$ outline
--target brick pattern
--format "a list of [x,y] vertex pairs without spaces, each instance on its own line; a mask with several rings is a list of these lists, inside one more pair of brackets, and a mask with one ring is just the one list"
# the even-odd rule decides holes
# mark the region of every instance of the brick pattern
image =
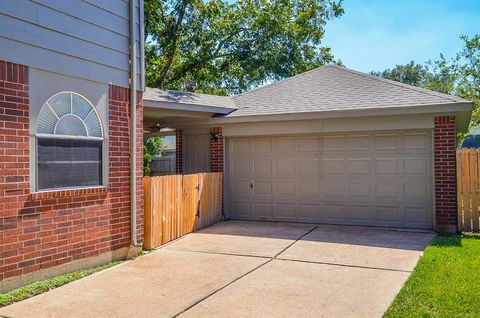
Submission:
[[[109,90],[109,127],[110,131],[109,140],[109,165],[110,181],[109,186],[112,197],[112,202],[111,213],[120,220],[125,246],[128,246],[130,235],[130,134],[129,126],[130,118],[130,90],[126,88],[110,85]],[[137,121],[136,149],[137,155],[136,161],[137,185],[137,240],[140,245],[143,241],[143,184],[142,180],[143,176],[143,108],[142,93],[137,91],[137,105],[136,109]]]
[[176,132],[176,174],[182,174],[183,172],[183,130],[181,129],[177,129]]
[[456,137],[455,116],[437,116],[434,120],[434,169],[435,183],[434,187],[435,191],[435,208],[436,230],[442,232],[457,232],[457,207],[456,184]]
[[[65,263],[78,259],[95,256],[105,252],[128,246],[130,242],[129,149],[129,108],[128,89],[110,86],[109,93],[110,140],[109,149],[109,188],[100,187],[95,189],[56,191],[40,193],[30,193],[29,162],[29,140],[28,73],[27,67],[4,62],[0,62],[0,280]],[[142,140],[143,134],[142,130],[141,93],[139,95],[137,132],[138,148],[137,187],[138,237],[141,244],[143,233]]]
[[222,128],[218,127],[210,128],[210,156],[211,172],[223,172],[224,168],[224,146]]

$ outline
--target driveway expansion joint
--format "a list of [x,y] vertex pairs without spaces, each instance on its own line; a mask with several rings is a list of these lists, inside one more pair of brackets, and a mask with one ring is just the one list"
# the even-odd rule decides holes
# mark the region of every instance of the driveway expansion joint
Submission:
[[[279,252],[272,257],[252,256],[259,258],[268,259],[267,261],[259,265],[220,288],[216,290],[208,295],[202,298],[173,316],[173,317],[177,317],[186,312],[197,305],[209,298],[233,284],[242,278],[250,274],[269,263],[276,259],[280,255],[300,240],[309,234],[313,231],[318,228],[318,225],[312,228],[293,241],[293,242],[284,248]],[[213,252],[191,251],[186,252],[193,252],[215,254],[234,256],[240,256],[253,257],[250,255],[243,255],[226,253],[218,252]]]
[[305,263],[311,264],[328,265],[346,267],[357,268],[366,269],[377,270],[386,271],[401,272],[408,273],[412,273],[412,271],[410,270],[405,270],[389,268],[377,267],[366,266],[349,264],[336,263],[328,262],[314,261],[300,260],[284,258],[275,258],[276,260],[287,261]]

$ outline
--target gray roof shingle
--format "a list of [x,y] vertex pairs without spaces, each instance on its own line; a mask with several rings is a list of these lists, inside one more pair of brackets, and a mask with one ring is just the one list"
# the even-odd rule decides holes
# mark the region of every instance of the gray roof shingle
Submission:
[[198,106],[206,106],[223,108],[230,111],[225,117],[231,117],[318,112],[340,111],[344,110],[379,109],[462,103],[471,103],[461,98],[417,87],[359,72],[335,65],[327,65],[232,97],[165,90],[150,88],[146,89],[143,99],[147,101],[167,102]]
[[327,65],[295,76],[233,97],[238,109],[225,117],[229,117],[314,112],[366,109],[376,109],[381,108],[462,103],[467,101],[457,97],[436,92],[416,87],[351,70],[335,65]]
[[192,105],[215,107],[231,109],[233,110],[237,108],[232,98],[227,96],[221,96],[177,91],[157,89],[158,88],[151,88],[147,87],[145,93],[144,91],[143,100],[162,102],[168,102]]

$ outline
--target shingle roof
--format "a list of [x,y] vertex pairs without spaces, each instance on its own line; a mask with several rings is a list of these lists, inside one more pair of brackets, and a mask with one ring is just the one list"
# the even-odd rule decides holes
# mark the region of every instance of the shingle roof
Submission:
[[367,109],[374,109],[394,107],[402,107],[459,103],[468,102],[460,98],[416,87],[351,70],[335,65],[327,65],[266,86],[232,97],[238,109],[225,117],[280,114]]
[[204,94],[185,92],[173,91],[169,90],[165,90],[147,87],[145,93],[144,91],[143,100],[162,102],[171,102],[175,103],[193,105],[215,107],[231,109],[236,109],[235,104],[231,97],[225,96],[220,96]]

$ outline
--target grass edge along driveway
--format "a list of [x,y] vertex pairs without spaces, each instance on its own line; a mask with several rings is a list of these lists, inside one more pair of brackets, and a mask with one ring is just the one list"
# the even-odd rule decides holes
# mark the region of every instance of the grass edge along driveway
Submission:
[[29,298],[43,293],[74,281],[119,264],[123,262],[122,260],[118,261],[113,261],[103,265],[78,271],[68,273],[43,280],[40,280],[5,293],[0,293],[0,308]]
[[430,245],[426,248],[422,257],[419,261],[413,272],[385,314],[383,318],[398,317],[480,317],[480,234],[464,234],[462,235],[437,235]]

